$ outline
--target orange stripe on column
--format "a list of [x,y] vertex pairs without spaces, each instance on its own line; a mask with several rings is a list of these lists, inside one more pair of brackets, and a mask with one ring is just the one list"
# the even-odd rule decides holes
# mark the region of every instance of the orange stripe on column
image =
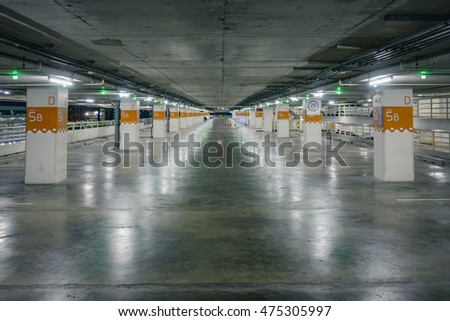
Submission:
[[378,108],[374,108],[374,128],[375,130],[384,132],[387,131],[393,132],[397,131],[402,132],[406,131],[411,132],[413,131],[413,110],[412,106],[381,106],[382,118],[382,125],[378,124]]
[[165,118],[165,112],[163,111],[154,111],[153,114],[153,120],[164,120]]
[[26,132],[30,131],[34,133],[40,131],[44,133],[50,131],[54,133],[62,132],[67,130],[67,108],[63,107],[27,107],[26,112]]
[[320,114],[318,115],[306,115],[305,119],[306,123],[322,123],[322,115]]
[[289,111],[278,111],[278,119],[281,120],[289,120]]
[[121,110],[120,113],[120,123],[123,124],[137,124],[138,122],[138,110]]

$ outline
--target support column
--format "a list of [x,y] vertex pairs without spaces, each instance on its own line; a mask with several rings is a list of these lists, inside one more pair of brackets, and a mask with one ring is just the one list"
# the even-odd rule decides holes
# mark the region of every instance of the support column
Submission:
[[248,125],[253,127],[254,126],[255,126],[256,111],[254,110],[250,110],[249,115],[249,123]]
[[153,137],[156,138],[164,138],[166,134],[166,119],[165,115],[166,109],[166,105],[160,104],[155,104],[153,107]]
[[282,138],[290,137],[289,136],[289,105],[287,104],[281,104],[277,105],[277,137]]
[[125,145],[125,139],[129,142],[134,142],[138,141],[139,137],[139,101],[131,99],[122,99],[120,103],[120,150],[129,150],[129,144]]
[[183,129],[187,128],[187,112],[186,108],[182,108],[181,110],[180,108],[180,128]]
[[317,99],[311,99],[305,101],[303,112],[303,144],[307,143],[312,142],[322,143],[322,134],[321,136],[322,128],[321,100]]
[[258,129],[262,129],[263,127],[263,110],[262,108],[258,108],[256,109],[255,118],[255,128]]
[[249,123],[250,113],[251,112],[247,111],[243,113],[244,122],[245,126],[249,126]]
[[175,107],[170,107],[172,108],[169,108],[170,113],[169,116],[169,132],[179,132],[179,108]]
[[48,87],[46,88],[27,88],[27,95],[26,120],[26,145],[25,168],[25,184],[54,184],[62,181],[67,178],[67,133],[68,101],[68,92],[67,88],[59,87]]
[[379,179],[385,181],[414,181],[414,157],[413,134],[413,126],[412,89],[383,89],[381,92],[373,97],[374,112],[373,122],[374,120],[374,176]]
[[263,111],[263,126],[264,132],[272,132],[273,124],[273,108],[264,108]]
[[187,127],[191,127],[193,124],[193,112],[190,110],[188,110],[187,113]]

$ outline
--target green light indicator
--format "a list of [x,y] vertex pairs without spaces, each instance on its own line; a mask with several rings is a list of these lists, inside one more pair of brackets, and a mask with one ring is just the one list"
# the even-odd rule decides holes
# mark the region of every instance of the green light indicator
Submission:
[[341,95],[342,93],[342,89],[339,85],[336,90],[336,94]]
[[421,78],[422,79],[426,79],[427,77],[428,72],[426,71],[422,71],[420,72]]
[[306,99],[310,99],[310,95],[308,93],[306,96]]
[[19,72],[17,70],[13,70],[13,71],[9,73],[12,77],[13,80],[18,80],[19,78]]

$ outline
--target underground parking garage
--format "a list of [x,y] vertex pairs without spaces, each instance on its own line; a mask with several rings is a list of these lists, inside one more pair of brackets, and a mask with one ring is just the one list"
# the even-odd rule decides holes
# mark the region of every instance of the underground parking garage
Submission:
[[446,301],[450,299],[450,227],[449,223],[450,203],[450,6],[447,1],[270,1],[70,1],[1,1],[0,45],[0,300],[5,301],[354,301]]

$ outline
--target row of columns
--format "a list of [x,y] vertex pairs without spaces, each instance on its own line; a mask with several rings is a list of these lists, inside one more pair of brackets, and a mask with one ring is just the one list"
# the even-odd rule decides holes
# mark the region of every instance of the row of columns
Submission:
[[[26,124],[25,184],[53,184],[61,182],[67,178],[67,141],[68,97],[68,89],[60,86],[27,88]],[[167,131],[175,133],[184,128],[188,128],[203,121],[203,117],[209,117],[209,113],[194,111],[187,108],[169,107],[159,104],[153,106],[153,138],[165,138]],[[125,141],[132,142],[139,140],[139,100],[127,99],[120,100],[120,132],[119,145],[122,150],[126,146]]]
[[[384,181],[414,181],[414,163],[412,89],[383,89],[373,97],[374,119],[374,177]],[[272,132],[273,122],[276,112],[277,120],[277,135],[280,139],[289,137],[289,104],[279,104],[274,108],[257,108],[249,113],[249,125],[265,132]],[[309,99],[304,101],[302,126],[303,130],[303,145],[312,142],[322,143],[322,116],[320,99]]]
[[[187,108],[169,107],[163,104],[155,104],[153,107],[153,126],[152,130],[153,138],[166,138],[166,132],[175,133],[179,132],[182,129],[188,128],[201,122],[205,116],[209,117],[209,113],[194,111]],[[121,129],[121,149],[124,145],[123,142],[125,138],[125,135],[129,135],[130,139],[133,141],[137,140],[139,133],[139,122],[138,117],[139,105],[139,101],[130,99],[121,101]]]
[[[67,88],[59,87],[48,87],[44,88],[29,88],[27,91],[25,184],[46,184],[57,183],[67,178],[67,126],[68,92]],[[414,180],[414,168],[412,90],[408,89],[384,89],[373,97],[374,115],[374,176],[385,181],[407,181]],[[313,142],[321,142],[322,119],[321,110],[321,101],[316,99],[305,101],[303,120],[304,143]],[[137,140],[139,136],[139,101],[130,100],[122,100],[120,116],[121,128],[121,146],[126,132],[130,141]],[[195,112],[188,109],[169,108],[169,132],[177,132],[180,128],[189,127],[202,121],[203,117],[210,116],[206,113]],[[155,105],[153,111],[153,137],[158,138],[163,138],[167,130],[166,123],[166,105]],[[259,108],[254,111],[254,126],[267,132],[272,131],[272,124],[274,116],[272,108]],[[278,120],[278,137],[289,137],[289,105],[279,104],[276,109]],[[249,124],[253,124],[253,111],[247,114]]]

